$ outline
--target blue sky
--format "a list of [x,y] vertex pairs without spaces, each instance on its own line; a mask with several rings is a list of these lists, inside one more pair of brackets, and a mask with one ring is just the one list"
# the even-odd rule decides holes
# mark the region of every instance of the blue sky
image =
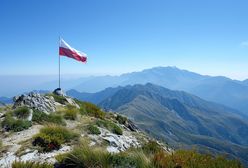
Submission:
[[58,39],[60,35],[73,47],[88,54],[88,63],[84,64],[65,57],[61,57],[61,67],[62,74],[96,75],[105,74],[117,74],[136,71],[157,66],[175,66],[203,74],[216,75],[224,75],[236,79],[248,79],[248,8],[248,0],[141,0],[22,0],[2,0],[0,6],[0,18],[1,22],[0,35],[0,75],[41,75],[56,74],[58,70]]

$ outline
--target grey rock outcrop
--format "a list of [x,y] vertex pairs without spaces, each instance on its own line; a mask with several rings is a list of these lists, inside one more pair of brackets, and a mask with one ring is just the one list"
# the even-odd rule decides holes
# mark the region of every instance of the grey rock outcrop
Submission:
[[56,111],[56,107],[59,105],[65,105],[69,104],[74,106],[78,108],[80,108],[78,104],[71,98],[66,96],[60,96],[65,100],[64,104],[62,104],[58,102],[56,102],[53,96],[48,95],[44,95],[37,93],[31,92],[27,94],[23,94],[19,96],[15,96],[13,99],[14,103],[13,107],[14,109],[21,106],[25,106],[29,108],[41,111],[48,114]]
[[125,123],[124,125],[131,131],[138,132],[139,130],[137,126],[130,120],[128,119]]
[[101,132],[101,134],[99,135],[89,135],[93,143],[90,145],[94,145],[96,141],[97,142],[102,140],[100,139],[107,141],[109,144],[107,148],[107,151],[111,153],[116,153],[127,150],[128,148],[133,147],[139,147],[141,146],[140,142],[136,139],[136,137],[132,135],[129,131],[124,131],[123,135],[117,135],[110,132],[109,130],[102,128],[99,127],[99,129]]
[[22,94],[21,96],[17,96],[13,98],[14,104],[13,108],[16,108],[22,106],[26,106],[30,108],[34,109],[47,113],[55,112],[56,110],[56,103],[53,97],[51,96],[39,95],[41,94],[37,93],[32,92],[28,94]]

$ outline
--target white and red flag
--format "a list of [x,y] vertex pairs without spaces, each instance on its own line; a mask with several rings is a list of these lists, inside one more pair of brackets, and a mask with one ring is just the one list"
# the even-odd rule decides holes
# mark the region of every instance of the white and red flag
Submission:
[[86,54],[76,50],[76,49],[73,48],[69,45],[62,39],[60,39],[59,48],[59,55],[62,56],[66,56],[70,58],[76,59],[78,61],[82,62],[86,62],[87,60],[87,56]]

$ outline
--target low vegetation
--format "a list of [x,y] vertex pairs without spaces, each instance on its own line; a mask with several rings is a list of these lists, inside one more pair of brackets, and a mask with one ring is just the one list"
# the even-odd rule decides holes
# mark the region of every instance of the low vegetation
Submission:
[[101,133],[99,129],[96,125],[90,124],[88,127],[89,134],[94,134],[98,135],[101,134]]
[[92,149],[90,148],[86,145],[81,145],[77,147],[73,149],[73,151],[67,154],[63,154],[56,157],[57,161],[58,160],[60,167],[68,168],[70,167],[74,168],[78,167],[85,168],[96,167],[101,168],[108,167],[108,159],[110,154],[103,150],[99,149]]
[[162,149],[160,145],[155,141],[152,140],[146,143],[142,146],[142,151],[143,149],[144,153],[149,154],[154,154],[161,151]]
[[66,109],[64,113],[64,118],[68,120],[76,120],[77,116],[79,110],[74,106],[70,105],[67,105]]
[[42,151],[46,151],[58,150],[61,146],[63,144],[75,140],[78,136],[77,134],[71,131],[64,127],[55,125],[50,125],[41,129],[39,134],[35,135],[33,138],[33,145],[36,146],[40,146],[42,149]]
[[41,163],[28,161],[26,162],[16,161],[12,163],[12,168],[53,168],[55,167],[51,164],[47,163]]
[[96,125],[100,127],[104,127],[113,133],[117,134],[118,135],[122,135],[123,133],[122,129],[116,124],[111,121],[107,120],[102,120],[100,119],[96,121]]
[[62,116],[58,114],[52,114],[54,113],[48,114],[47,114],[43,112],[36,110],[34,110],[33,115],[32,121],[40,124],[47,123],[52,123],[56,124],[65,125],[65,123]]
[[116,154],[112,154],[105,151],[100,148],[95,148],[93,149],[84,144],[77,147],[71,152],[66,154],[64,154],[57,156],[58,164],[61,167],[67,168],[68,167],[74,168],[78,167],[87,168],[91,167],[108,168],[116,167],[121,168],[131,167],[138,168],[144,168],[149,167],[149,162],[145,156],[140,152],[136,151],[132,153],[132,152],[126,153],[128,152],[124,152]]
[[101,149],[97,148],[89,148],[86,144],[75,147],[73,151],[66,154],[59,155],[56,159],[57,159],[59,167],[67,168],[68,167],[74,168],[79,167],[86,168],[90,167],[109,168],[113,167],[124,168],[128,167],[139,168],[190,168],[194,167],[201,168],[223,168],[227,167],[234,168],[241,168],[242,166],[239,161],[233,160],[228,160],[221,156],[214,157],[210,155],[200,154],[195,151],[191,150],[179,150],[172,154],[168,154],[161,148],[158,149],[159,145],[154,142],[147,142],[150,144],[145,144],[145,146],[138,148],[130,149],[124,152],[116,153],[109,153]]
[[64,96],[60,96],[52,93],[48,93],[50,94],[47,94],[47,96],[52,96],[53,97],[55,101],[61,104],[67,104],[68,103],[65,97]]
[[75,101],[79,104],[80,108],[80,112],[82,115],[86,115],[91,116],[97,118],[104,119],[104,118],[106,114],[106,113],[102,111],[99,107],[91,103],[87,102],[81,102],[77,100]]
[[32,123],[30,121],[22,119],[17,119],[13,118],[12,113],[6,113],[5,117],[1,124],[4,129],[8,131],[12,131],[17,132],[27,129],[32,126]]
[[30,114],[30,109],[29,111],[28,107],[22,106],[24,107],[20,107],[14,110],[13,112],[16,117],[20,119],[27,119],[27,118]]

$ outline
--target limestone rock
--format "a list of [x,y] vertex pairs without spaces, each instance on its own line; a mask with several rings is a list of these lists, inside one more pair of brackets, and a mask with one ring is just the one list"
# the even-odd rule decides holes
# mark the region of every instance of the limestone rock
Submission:
[[136,132],[140,131],[139,130],[137,126],[130,120],[128,119],[125,123],[124,125],[130,130]]
[[54,112],[56,111],[56,107],[55,100],[50,96],[41,95],[38,93],[31,92],[28,94],[23,94],[19,96],[15,96],[13,99],[14,103],[13,108],[16,108],[20,106],[26,106],[30,108],[38,110],[44,112],[48,114],[49,113]]
[[[128,132],[124,131],[123,135],[117,135],[112,133],[108,130],[103,128],[99,128],[99,129],[101,132],[101,134],[99,135],[90,135],[90,137],[93,141],[98,142],[102,139],[107,141],[109,144],[108,148],[107,146],[107,151],[112,153],[116,153],[127,150],[128,148],[133,147],[138,147],[141,145],[137,139]],[[94,143],[90,144],[93,145],[93,144]]]

